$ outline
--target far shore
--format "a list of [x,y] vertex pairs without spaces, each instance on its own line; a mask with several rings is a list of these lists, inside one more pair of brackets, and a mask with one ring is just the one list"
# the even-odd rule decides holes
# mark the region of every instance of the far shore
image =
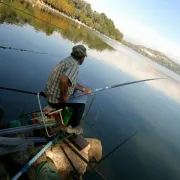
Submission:
[[85,27],[90,29],[90,30],[94,31],[99,34],[107,38],[112,41],[122,45],[123,44],[107,36],[92,28],[88,26],[82,22],[67,15],[55,9],[54,9],[48,5],[41,1],[37,0],[38,1],[32,0],[24,0],[30,2],[33,6],[34,4],[32,3],[35,3],[44,7],[44,8],[48,8],[47,9],[52,11],[53,12],[61,15],[75,22],[80,24],[81,25],[85,26]]

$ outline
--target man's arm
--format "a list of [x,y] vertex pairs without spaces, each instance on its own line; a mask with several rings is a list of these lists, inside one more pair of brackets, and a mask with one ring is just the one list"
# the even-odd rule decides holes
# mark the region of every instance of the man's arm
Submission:
[[91,94],[91,88],[86,88],[81,85],[77,83],[76,88],[75,86],[76,89],[86,93],[89,94]]
[[60,77],[60,81],[61,95],[61,99],[63,102],[67,102],[69,99],[69,97],[67,95],[68,90],[69,80],[67,76],[63,75],[61,76]]
[[77,83],[75,88],[78,90],[82,91],[82,93],[85,89],[86,88],[81,85]]

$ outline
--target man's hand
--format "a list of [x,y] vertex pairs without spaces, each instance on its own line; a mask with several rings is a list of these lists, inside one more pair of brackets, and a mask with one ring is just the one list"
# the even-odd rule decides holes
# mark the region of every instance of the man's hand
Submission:
[[88,93],[86,94],[91,94],[92,92],[91,88],[83,88],[83,92]]
[[63,97],[60,98],[61,102],[65,102],[65,103],[69,101],[69,97],[67,96]]
[[76,87],[76,89],[81,91],[87,94],[92,94],[92,92],[91,88],[86,88],[79,84],[77,84]]

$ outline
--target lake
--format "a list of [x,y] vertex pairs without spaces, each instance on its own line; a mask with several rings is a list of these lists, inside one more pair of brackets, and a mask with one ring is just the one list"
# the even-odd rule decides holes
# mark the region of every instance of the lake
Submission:
[[[168,180],[176,180],[180,179],[180,133],[179,128],[180,124],[179,120],[180,114],[179,108],[180,104],[180,93],[179,76],[160,66],[150,60],[127,48],[110,40],[83,26],[59,14],[53,13],[40,6],[23,3],[23,1],[2,1],[16,8],[16,9],[0,4],[0,86],[36,92],[43,90],[47,79],[53,67],[62,59],[70,55],[72,48],[75,44],[82,44],[86,46],[88,50],[88,56],[81,68],[78,79],[80,83],[93,89],[126,82],[149,78],[156,78],[163,77],[168,79],[143,83],[135,84],[97,93],[96,97],[87,119],[88,124],[85,124],[84,136],[88,137],[97,138],[102,141],[103,149],[103,157],[126,139],[132,135],[135,131],[139,130],[137,134],[103,161],[99,165],[98,169],[109,179],[116,180],[155,180],[159,179]],[[5,115],[1,122],[1,127],[7,127],[10,120],[18,119],[21,112],[27,112],[38,109],[38,104],[36,96],[8,91],[0,90],[0,105],[5,109]],[[87,173],[83,179],[100,179],[95,173]],[[11,49],[5,49],[1,47],[11,47]],[[88,105],[92,98],[88,97]],[[30,14],[38,18],[31,17]]]

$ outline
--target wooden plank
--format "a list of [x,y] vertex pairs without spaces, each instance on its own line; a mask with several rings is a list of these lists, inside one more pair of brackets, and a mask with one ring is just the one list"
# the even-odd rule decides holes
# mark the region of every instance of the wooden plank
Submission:
[[76,135],[74,134],[70,139],[69,137],[70,142],[80,151],[84,149],[84,148],[88,146],[89,142],[81,135],[83,134]]

